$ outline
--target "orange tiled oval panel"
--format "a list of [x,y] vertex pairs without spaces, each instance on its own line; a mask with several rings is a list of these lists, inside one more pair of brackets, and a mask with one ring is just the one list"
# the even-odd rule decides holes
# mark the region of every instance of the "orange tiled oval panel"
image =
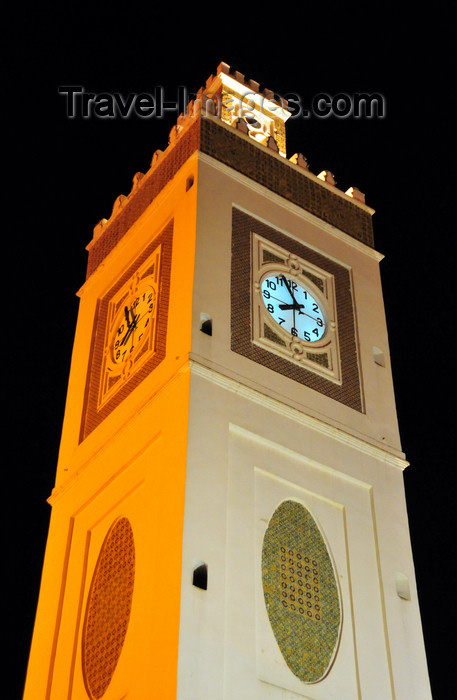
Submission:
[[130,616],[135,570],[135,551],[133,533],[129,519],[122,517],[113,522],[101,548],[95,569],[88,597],[82,639],[82,660],[84,681],[90,698],[97,700],[103,697],[111,681],[122,650]]

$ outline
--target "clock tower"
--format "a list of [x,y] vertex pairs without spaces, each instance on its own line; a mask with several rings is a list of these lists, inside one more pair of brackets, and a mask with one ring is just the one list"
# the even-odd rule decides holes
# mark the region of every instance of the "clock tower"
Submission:
[[285,125],[290,113],[286,104],[222,62],[172,129],[167,149],[155,152],[147,174],[136,173],[130,194],[117,198],[111,216],[98,224],[88,248],[88,275],[79,292],[80,302],[56,480],[51,496],[52,513],[24,699],[240,700],[269,699],[348,700],[427,699],[430,695],[409,535],[402,472],[407,465],[399,439],[379,269],[382,257],[373,246],[372,211],[358,190],[339,191],[330,172],[312,175],[302,154],[286,155]]

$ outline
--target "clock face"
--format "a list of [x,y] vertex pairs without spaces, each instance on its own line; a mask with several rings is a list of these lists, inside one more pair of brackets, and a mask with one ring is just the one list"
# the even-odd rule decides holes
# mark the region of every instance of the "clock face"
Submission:
[[163,229],[153,236],[151,231],[149,243],[133,258],[121,262],[122,266],[115,277],[110,275],[111,283],[97,300],[95,313],[80,435],[80,443],[131,394],[166,358],[173,232],[173,218]]
[[291,335],[306,342],[316,342],[323,338],[327,330],[326,316],[321,305],[313,294],[304,286],[290,275],[279,273],[266,276],[261,283],[261,295],[267,311],[275,322]]
[[121,365],[134,355],[144,342],[152,325],[155,316],[156,294],[153,286],[144,281],[136,289],[124,302],[116,318],[110,342],[111,358],[115,364]]

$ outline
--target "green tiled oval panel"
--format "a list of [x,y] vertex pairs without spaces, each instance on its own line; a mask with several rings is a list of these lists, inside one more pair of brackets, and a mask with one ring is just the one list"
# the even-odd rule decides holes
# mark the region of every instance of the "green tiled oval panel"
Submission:
[[275,511],[265,533],[262,552],[262,580],[266,608],[273,632],[283,657],[292,673],[305,683],[314,683],[322,679],[328,672],[335,657],[341,629],[342,615],[338,585],[328,549],[316,522],[308,510],[299,502],[289,500],[281,503]]

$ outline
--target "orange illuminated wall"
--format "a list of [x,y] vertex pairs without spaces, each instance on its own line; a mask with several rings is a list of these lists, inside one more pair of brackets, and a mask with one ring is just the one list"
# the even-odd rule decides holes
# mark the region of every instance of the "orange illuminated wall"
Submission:
[[[111,219],[98,226],[89,248],[88,276],[79,293],[80,302],[55,487],[49,499],[52,512],[24,698],[30,700],[41,698],[86,698],[157,697],[163,699],[176,697],[176,680],[181,577],[181,558],[189,394],[189,358],[197,189],[197,152],[198,120],[192,120],[189,140],[171,146],[145,176],[136,176],[132,192],[113,213]],[[117,293],[122,310],[122,290],[134,286],[139,269],[143,275],[155,274],[157,299],[148,329],[155,324],[147,342],[131,363],[121,367],[101,387],[111,346],[107,307]],[[149,268],[142,263],[153,260]]]

